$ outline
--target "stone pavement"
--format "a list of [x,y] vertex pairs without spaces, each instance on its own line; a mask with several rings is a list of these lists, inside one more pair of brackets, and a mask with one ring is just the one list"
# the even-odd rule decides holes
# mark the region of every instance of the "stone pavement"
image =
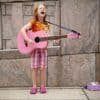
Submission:
[[100,100],[100,91],[89,91],[79,87],[61,87],[63,88],[57,87],[51,87],[53,88],[48,87],[48,92],[45,94],[40,94],[39,92],[35,95],[33,95],[29,94],[30,89],[29,87],[25,87],[21,88],[23,87],[19,88],[20,87],[16,88],[0,88],[0,100]]

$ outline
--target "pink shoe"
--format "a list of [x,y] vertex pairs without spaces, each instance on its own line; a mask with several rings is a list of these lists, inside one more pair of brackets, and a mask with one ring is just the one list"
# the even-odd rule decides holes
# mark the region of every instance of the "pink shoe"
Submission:
[[36,94],[37,92],[37,88],[36,87],[32,87],[31,91],[30,89],[30,94]]
[[40,87],[40,93],[42,93],[42,94],[47,92],[46,89],[46,87]]

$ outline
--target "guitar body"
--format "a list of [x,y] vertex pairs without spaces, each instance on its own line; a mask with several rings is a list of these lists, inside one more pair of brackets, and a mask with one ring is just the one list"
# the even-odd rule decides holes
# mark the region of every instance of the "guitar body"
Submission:
[[48,42],[49,41],[44,41],[36,42],[35,40],[38,36],[39,38],[43,37],[47,37],[48,34],[44,31],[33,32],[31,31],[27,31],[27,36],[34,41],[32,42],[34,43],[28,44],[27,43],[24,38],[21,32],[18,33],[17,39],[17,43],[18,51],[19,49],[20,53],[25,54],[30,54],[34,49],[41,48],[42,49],[47,48]]

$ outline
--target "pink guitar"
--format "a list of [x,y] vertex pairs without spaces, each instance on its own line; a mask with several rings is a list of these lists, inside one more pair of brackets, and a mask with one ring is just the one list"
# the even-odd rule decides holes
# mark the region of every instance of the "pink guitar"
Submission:
[[66,38],[67,37],[71,39],[78,39],[79,38],[79,34],[76,33],[76,35],[74,32],[70,32],[70,33],[66,35],[56,36],[48,36],[48,34],[46,32],[42,31],[35,32],[29,31],[28,30],[27,35],[28,37],[33,40],[33,43],[31,44],[27,44],[27,43],[24,39],[23,35],[19,32],[18,36],[17,37],[17,46],[19,51],[23,54],[30,54],[34,49],[39,48],[44,49],[42,48],[47,48],[48,44],[48,40],[53,40],[62,38]]

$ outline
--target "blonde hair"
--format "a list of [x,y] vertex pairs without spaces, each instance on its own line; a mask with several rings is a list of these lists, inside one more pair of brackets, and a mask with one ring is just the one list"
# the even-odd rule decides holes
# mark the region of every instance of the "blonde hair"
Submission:
[[[33,9],[33,19],[36,21],[38,21],[38,15],[37,10],[38,12],[38,8],[40,4],[45,6],[45,4],[43,3],[35,3]],[[43,20],[44,22],[45,24],[46,22],[46,15],[45,15]]]

